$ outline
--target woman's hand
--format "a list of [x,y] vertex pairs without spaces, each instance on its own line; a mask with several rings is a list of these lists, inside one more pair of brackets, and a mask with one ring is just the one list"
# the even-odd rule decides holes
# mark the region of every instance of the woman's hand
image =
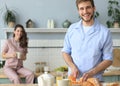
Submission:
[[16,52],[12,53],[10,55],[11,58],[16,58],[17,56]]

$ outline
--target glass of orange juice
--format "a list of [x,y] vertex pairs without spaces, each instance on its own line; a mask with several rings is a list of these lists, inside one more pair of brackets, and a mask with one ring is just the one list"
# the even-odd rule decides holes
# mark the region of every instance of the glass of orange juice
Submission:
[[63,78],[63,76],[56,76],[56,86],[59,86],[57,84],[57,80],[62,80]]

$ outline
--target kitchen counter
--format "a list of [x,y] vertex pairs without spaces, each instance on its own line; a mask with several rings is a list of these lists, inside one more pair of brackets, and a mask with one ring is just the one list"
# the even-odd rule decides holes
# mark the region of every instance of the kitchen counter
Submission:
[[[120,81],[120,70],[111,70],[111,71],[107,71],[103,74],[103,78],[105,82],[114,82],[114,81]],[[2,86],[1,84],[7,83],[6,84],[12,83],[9,80],[7,77],[4,73],[0,73],[0,86]],[[36,78],[35,78],[35,83],[37,83],[37,77],[43,73],[34,73]],[[52,75],[54,75],[56,77],[56,76],[59,76],[58,73],[55,72],[51,72]],[[20,75],[22,81],[25,82],[25,78],[22,75]],[[4,85],[3,86],[4,86]],[[18,85],[17,86],[18,86]]]
[[[0,84],[0,86],[38,86],[38,84]],[[53,85],[56,86],[56,84]]]
[[[0,84],[0,86],[38,86],[38,84]],[[110,83],[102,83],[102,86],[107,86],[108,85],[113,86],[114,83],[116,83],[116,82],[112,82]],[[120,86],[120,83],[118,82],[117,81],[118,85],[117,86],[119,85]],[[56,84],[53,85],[56,86]],[[115,84],[115,86],[116,86],[116,85]]]
[[[108,71],[103,74],[103,76],[111,76],[116,75],[114,76],[120,75],[120,70],[110,70],[112,71]],[[7,78],[7,77],[4,73],[0,73],[0,78]],[[35,77],[37,77],[43,73],[34,73],[35,75]],[[51,74],[55,76],[56,76],[58,75],[54,72],[55,73],[52,72]],[[20,77],[23,77],[21,74]]]
[[103,76],[113,76],[114,75],[115,76],[120,75],[120,70],[110,70],[112,71],[108,71],[103,74]]
[[39,86],[36,84],[0,84],[0,86]]

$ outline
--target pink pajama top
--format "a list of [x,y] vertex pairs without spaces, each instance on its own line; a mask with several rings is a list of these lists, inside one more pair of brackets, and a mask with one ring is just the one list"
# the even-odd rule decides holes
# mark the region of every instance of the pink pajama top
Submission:
[[[4,53],[9,54],[16,52],[20,52],[22,55],[26,55],[27,51],[27,48],[22,48],[20,47],[18,42],[16,42],[12,37],[11,39],[7,39],[3,47],[2,52],[6,52]],[[17,68],[23,67],[23,60],[17,59],[17,57],[15,58],[7,58],[5,64],[5,66],[4,67]]]

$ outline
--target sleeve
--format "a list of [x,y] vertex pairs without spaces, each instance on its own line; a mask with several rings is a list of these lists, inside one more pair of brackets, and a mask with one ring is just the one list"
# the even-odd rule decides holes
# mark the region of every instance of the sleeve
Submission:
[[9,49],[8,45],[8,41],[6,40],[4,43],[3,47],[2,45],[2,53],[5,52],[3,53],[7,53]]
[[109,31],[106,37],[106,39],[105,43],[103,47],[103,60],[111,60],[112,62],[113,58],[113,46],[112,37],[110,31]]
[[71,47],[69,39],[69,32],[67,32],[64,39],[64,44],[63,45],[62,52],[67,52],[65,53],[71,54]]

